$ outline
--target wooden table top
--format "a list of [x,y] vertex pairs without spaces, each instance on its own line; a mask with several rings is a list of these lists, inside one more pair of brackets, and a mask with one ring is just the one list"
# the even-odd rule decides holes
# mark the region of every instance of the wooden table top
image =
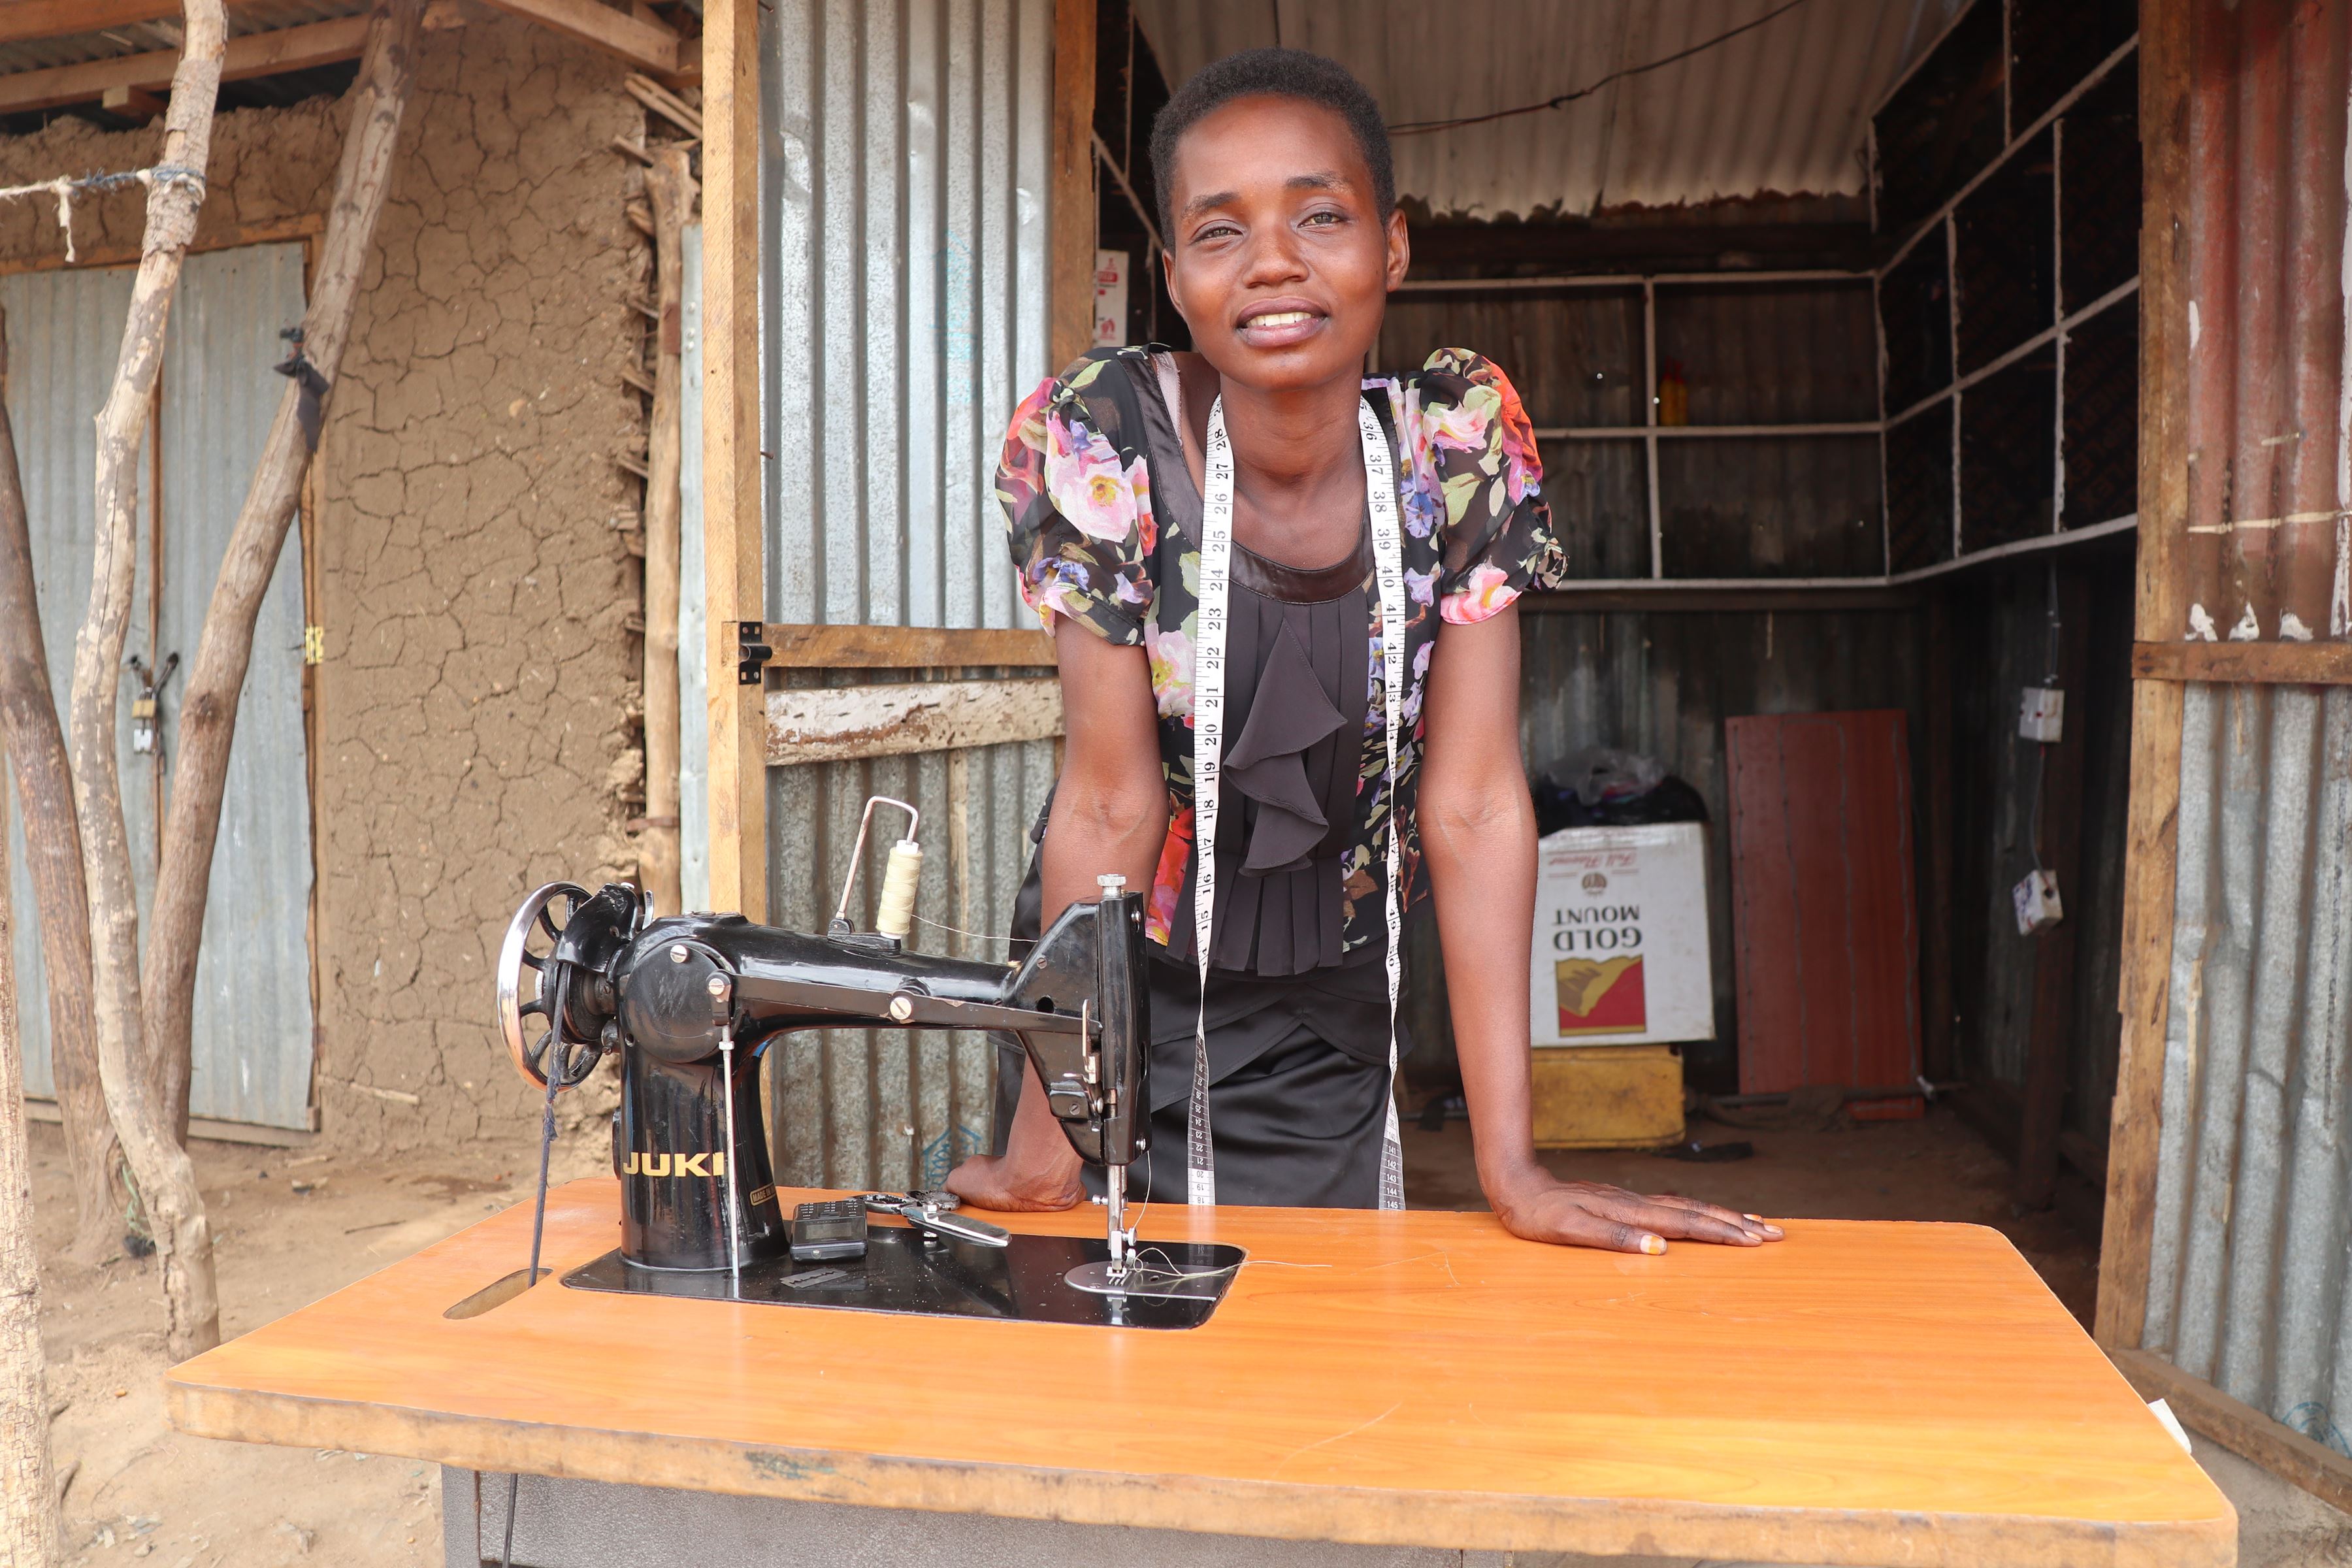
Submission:
[[[1780,1245],[1747,1251],[1680,1244],[1660,1258],[1547,1247],[1514,1240],[1486,1214],[1151,1208],[1145,1238],[1235,1242],[1252,1257],[1211,1322],[1192,1331],[1120,1330],[596,1294],[546,1283],[470,1320],[442,1313],[528,1259],[530,1207],[522,1205],[172,1371],[166,1390],[173,1425],[200,1436],[414,1457],[462,1467],[877,1506],[1346,1542],[1844,1563],[2217,1565],[2235,1563],[2235,1513],[2000,1234],[1969,1226],[1794,1221]],[[561,1273],[616,1245],[617,1184],[600,1179],[561,1186],[550,1198],[545,1262]],[[1009,1219],[1040,1233],[1093,1234],[1093,1210]]]

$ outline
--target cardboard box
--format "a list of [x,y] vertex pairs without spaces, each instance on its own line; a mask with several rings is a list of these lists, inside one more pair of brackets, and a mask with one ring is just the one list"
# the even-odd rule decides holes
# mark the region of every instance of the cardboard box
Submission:
[[1530,986],[1531,1039],[1535,1047],[1581,1047],[1709,1041],[1716,1036],[1708,936],[1704,824],[1563,829],[1540,840]]
[[1680,1142],[1685,1133],[1683,1074],[1678,1052],[1672,1046],[1632,1046],[1535,1051],[1532,1079],[1533,1140],[1540,1149],[1657,1148]]

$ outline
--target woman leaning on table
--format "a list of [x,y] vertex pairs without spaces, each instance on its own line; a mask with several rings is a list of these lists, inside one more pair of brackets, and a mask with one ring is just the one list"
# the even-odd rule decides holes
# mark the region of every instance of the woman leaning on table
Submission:
[[[1097,350],[1039,388],[1016,412],[996,482],[1024,593],[1054,634],[1066,719],[1066,756],[1042,845],[1042,913],[1092,897],[1100,872],[1148,888],[1153,1028],[1151,1156],[1129,1173],[1139,1198],[1312,1206],[1401,1206],[1402,1176],[1391,1099],[1391,861],[1398,865],[1396,910],[1433,894],[1481,1187],[1507,1227],[1529,1239],[1655,1253],[1672,1237],[1751,1246],[1780,1237],[1777,1227],[1711,1205],[1553,1178],[1532,1150],[1527,1000],[1535,871],[1533,816],[1517,746],[1518,594],[1563,575],[1528,419],[1502,371],[1469,351],[1443,349],[1413,374],[1362,374],[1409,253],[1384,126],[1370,94],[1332,61],[1273,48],[1228,57],[1191,78],[1158,118],[1152,139],[1169,289],[1197,351]],[[988,1208],[1051,1210],[1084,1201],[1087,1173],[1053,1121],[1033,1071],[1024,1071],[1004,1152],[964,1163],[949,1185]],[[1205,1008],[1199,963],[1194,780],[1210,763],[1195,718],[1213,666],[1219,553],[1225,555],[1223,719]],[[1402,609],[1402,664],[1384,660],[1381,555],[1390,600]],[[1386,717],[1391,679],[1402,689],[1392,769]]]

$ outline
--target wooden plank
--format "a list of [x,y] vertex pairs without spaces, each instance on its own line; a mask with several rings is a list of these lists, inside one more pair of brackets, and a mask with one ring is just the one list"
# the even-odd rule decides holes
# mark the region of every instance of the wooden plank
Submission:
[[764,626],[762,639],[772,650],[770,664],[775,668],[946,668],[995,667],[1051,668],[1056,663],[1051,637],[1036,628],[951,628],[771,624]]
[[1076,360],[1091,343],[1094,315],[1097,201],[1092,136],[1095,100],[1097,8],[1095,0],[1055,0],[1050,205],[1049,364],[1056,371]]
[[492,7],[524,19],[646,70],[667,76],[677,71],[681,61],[677,34],[657,22],[604,5],[594,0],[483,0]]
[[1769,1093],[1811,1085],[1857,1086],[1906,1082],[1919,1071],[1916,1019],[1917,932],[1911,844],[1906,716],[1896,710],[1734,718],[1727,721],[1741,1093]]
[[1527,593],[1516,602],[1522,615],[1625,611],[1650,613],[1822,613],[1857,610],[1875,611],[1910,609],[1920,602],[1917,588],[1885,585],[1874,580],[1860,585],[1789,586],[1757,578],[1753,585],[1680,587],[1664,581],[1654,587],[1629,586],[1582,587],[1572,583],[1558,590]]
[[704,228],[704,501],[709,873],[712,907],[763,920],[767,903],[765,718],[760,687],[738,682],[739,623],[765,619],[759,417],[758,0],[708,0],[705,10],[703,193]]
[[[123,56],[0,76],[0,114],[13,114],[100,100],[111,89],[168,90],[180,54],[174,49]],[[362,16],[236,37],[228,40],[224,56],[222,79],[227,81],[303,69],[355,58],[361,52],[369,18]]]
[[[1147,1238],[1218,1240],[1297,1268],[1244,1267],[1213,1321],[1192,1331],[1120,1331],[584,1292],[551,1281],[461,1322],[445,1309],[515,1270],[529,1250],[528,1203],[171,1372],[171,1419],[194,1434],[719,1492],[1266,1536],[1503,1551],[1874,1564],[2221,1568],[2236,1549],[2232,1510],[2006,1240],[1986,1227],[1791,1220],[1786,1242],[1748,1251],[1677,1245],[1657,1258],[1528,1245],[1480,1213],[1152,1208]],[[614,1246],[616,1184],[606,1178],[559,1187],[549,1202],[545,1260],[557,1277]],[[993,1215],[1016,1232],[1098,1235],[1098,1212]]]
[[766,762],[772,766],[946,751],[1057,737],[1065,732],[1059,680],[1046,678],[780,689],[767,693]]
[[[2076,996],[2076,950],[2082,915],[2081,827],[2088,721],[2078,698],[2072,719],[2045,753],[2040,784],[2041,858],[2056,879],[2063,910],[2066,900],[2075,899],[2074,914],[2034,938],[2033,984],[2024,1070],[2023,1107],[2014,1191],[2015,1204],[2028,1210],[2046,1208],[2054,1197],[2060,1161],[2060,1138],[2070,1071]],[[2087,577],[2079,571],[2060,573],[2058,682],[2061,690],[2082,694],[2088,686],[2090,595]]]
[[[2178,682],[2135,680],[2118,1005],[2123,1016],[2116,1093],[2112,1103],[2095,1337],[2109,1349],[2137,1348],[2143,1333],[2153,1220],[2170,963],[2183,692]],[[2143,177],[2139,481],[2135,635],[2140,645],[2169,643],[2186,629],[2180,549],[2188,519],[2186,231],[2190,0],[2141,0],[2139,78]]]
[[[324,230],[324,215],[313,212],[204,232],[188,247],[190,255],[254,245],[315,239]],[[75,260],[68,263],[60,236],[55,250],[40,255],[0,258],[0,277],[32,272],[136,264],[140,254],[139,247],[79,247]]]
[[2176,682],[2134,682],[2118,1005],[2122,1016],[2116,1092],[2112,1102],[2095,1336],[2109,1350],[2137,1348],[2143,1334],[2153,1227],[2172,953],[2178,816],[2185,688]]
[[2352,642],[2135,642],[2132,653],[2133,676],[2143,680],[2281,684],[2352,684]]
[[2185,1426],[2341,1510],[2352,1510],[2352,1460],[2279,1423],[2147,1351],[2111,1349],[2108,1353],[2137,1390],[2150,1400],[2163,1398]]

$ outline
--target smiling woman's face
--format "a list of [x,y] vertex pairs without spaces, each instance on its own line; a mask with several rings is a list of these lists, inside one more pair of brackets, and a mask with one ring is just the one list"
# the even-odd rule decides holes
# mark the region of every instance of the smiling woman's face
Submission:
[[1252,96],[1225,104],[1185,131],[1173,158],[1166,271],[1171,297],[1201,353],[1228,383],[1265,392],[1297,390],[1358,377],[1380,330],[1387,293],[1403,279],[1407,258],[1403,218],[1393,212],[1383,223],[1367,162],[1342,116],[1317,103],[1274,96]]

